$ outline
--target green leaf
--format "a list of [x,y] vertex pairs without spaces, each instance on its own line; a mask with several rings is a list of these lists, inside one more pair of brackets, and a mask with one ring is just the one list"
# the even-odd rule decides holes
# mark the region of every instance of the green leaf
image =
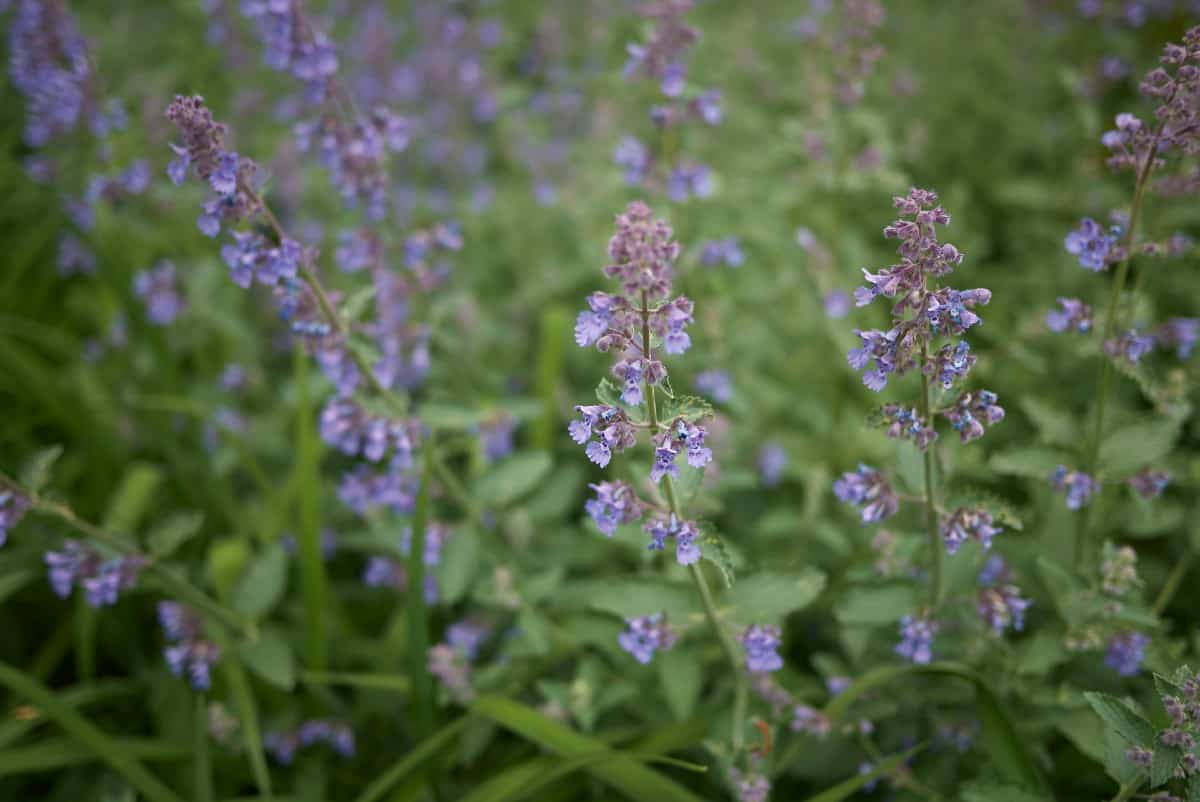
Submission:
[[482,423],[488,419],[490,412],[482,407],[472,407],[460,406],[438,403],[426,403],[421,405],[420,412],[422,422],[436,430],[447,431],[468,431]]
[[615,614],[626,619],[659,612],[664,612],[669,620],[681,623],[699,611],[695,590],[692,586],[655,579],[644,579],[630,578],[590,583],[583,588],[576,586],[568,590],[573,597],[582,590],[581,598],[586,598],[591,607]]
[[1157,787],[1167,782],[1172,776],[1182,757],[1182,750],[1177,747],[1168,747],[1158,743],[1153,746],[1153,759],[1150,774],[1150,787]]
[[860,677],[828,704],[823,713],[835,722],[843,719],[853,702],[868,691],[881,687],[895,688],[894,683],[909,675],[929,675],[955,678],[967,681],[975,687],[977,714],[982,727],[981,745],[998,771],[1010,780],[1039,791],[1047,790],[1046,781],[1026,748],[1026,741],[1017,732],[1004,707],[987,682],[977,673],[968,667],[954,663],[931,663],[881,667],[868,672]]
[[896,624],[904,615],[912,613],[918,607],[918,590],[913,584],[892,582],[865,586],[861,585],[852,587],[847,590],[841,602],[835,609],[835,615],[840,622],[849,625],[871,625]]
[[[34,744],[7,749],[0,753],[0,777],[31,773],[55,772],[74,766],[102,760],[101,756],[89,747],[70,738],[46,738]],[[188,744],[180,744],[158,739],[113,737],[110,741],[113,747],[138,760],[180,761],[191,756],[191,750]]]
[[40,493],[49,482],[54,465],[65,451],[61,445],[53,445],[38,451],[26,462],[20,474],[21,484],[33,493]]
[[104,530],[121,534],[133,533],[155,499],[159,488],[165,478],[163,471],[157,466],[135,463],[125,472],[119,485],[112,495],[101,526]]
[[713,417],[712,404],[702,397],[692,396],[681,396],[677,398],[667,398],[660,404],[659,419],[665,423],[669,423],[678,417],[682,417],[692,423],[697,423]]
[[805,802],[839,802],[850,797],[855,792],[871,781],[889,774],[924,748],[924,744],[919,744],[901,753],[886,758],[874,764],[871,771],[850,778],[814,796],[808,798]]
[[257,639],[243,644],[239,647],[239,655],[248,668],[263,679],[289,692],[295,687],[296,679],[295,655],[287,642],[276,630],[263,630]]
[[376,294],[376,285],[372,282],[357,289],[346,298],[341,308],[341,314],[347,321],[354,322],[361,320],[366,313]]
[[464,527],[446,541],[443,547],[441,559],[436,569],[438,578],[441,603],[452,604],[463,598],[472,585],[479,566],[479,533],[472,528]]
[[[240,723],[244,746],[248,755],[256,785],[260,793],[268,798],[272,796],[270,776],[263,748],[261,731],[257,706],[250,683],[238,660],[228,659],[219,661]],[[228,641],[217,634],[218,644],[224,653],[230,653]]]
[[464,715],[426,739],[372,781],[355,800],[355,802],[375,802],[383,797],[413,771],[451,744],[472,719]]
[[1084,698],[1110,729],[1119,734],[1126,744],[1152,747],[1154,743],[1154,730],[1150,723],[1136,707],[1133,702],[1106,694],[1095,692],[1084,692]]
[[703,559],[715,565],[720,572],[726,588],[734,588],[735,578],[733,561],[722,537],[710,527],[702,526],[702,535],[699,541],[702,551]]
[[480,505],[487,507],[503,507],[516,501],[530,492],[547,477],[553,466],[552,458],[544,452],[528,452],[511,456],[495,465],[474,484],[472,495]]
[[975,780],[962,787],[959,796],[960,802],[1049,802],[1050,798],[1043,794],[1035,793],[1024,787],[994,781],[982,780]]
[[1178,435],[1180,425],[1177,420],[1168,419],[1137,423],[1117,429],[1105,437],[1100,449],[1100,471],[1104,476],[1114,479],[1122,478],[1162,459],[1170,452]]
[[0,663],[0,682],[14,693],[26,699],[40,709],[72,738],[95,753],[152,802],[184,802],[181,798],[146,769],[130,751],[75,711],[55,693],[27,675],[5,663]]
[[301,671],[299,675],[300,680],[306,684],[344,686],[364,689],[393,691],[399,693],[407,693],[411,687],[408,677],[400,674],[386,674],[331,672]]
[[1019,406],[1024,413],[1034,424],[1042,441],[1048,444],[1070,448],[1082,441],[1078,417],[1036,396],[1025,396],[1020,399]]
[[[604,743],[578,733],[564,725],[546,718],[533,709],[503,697],[483,695],[472,703],[471,708],[476,714],[484,716],[529,741],[558,755],[569,758],[609,752]],[[687,789],[661,774],[643,765],[633,758],[618,752],[611,752],[612,758],[603,762],[586,766],[584,770],[636,800],[643,802],[700,802],[700,798]]]
[[260,619],[269,613],[282,597],[286,588],[288,567],[288,555],[281,545],[276,544],[266,548],[262,554],[252,561],[235,588],[232,599],[232,605],[235,610],[252,619]]
[[685,721],[693,714],[703,683],[703,661],[696,655],[678,646],[661,653],[655,661],[659,675],[662,691],[673,716],[678,721]]
[[182,512],[172,514],[152,529],[146,540],[147,546],[151,554],[158,559],[168,558],[180,547],[199,532],[203,524],[204,516],[199,512]]
[[227,601],[251,556],[250,549],[246,541],[240,538],[231,537],[212,543],[209,547],[207,558],[208,573],[220,599]]
[[738,585],[729,591],[728,599],[732,607],[730,617],[736,623],[744,624],[776,622],[793,612],[804,608],[819,596],[826,584],[826,576],[821,572],[809,566],[794,573],[772,572],[763,572],[744,577]]
[[988,463],[990,468],[997,473],[1040,479],[1044,479],[1053,472],[1058,465],[1070,464],[1073,460],[1069,453],[1047,448],[1015,448],[993,454]]

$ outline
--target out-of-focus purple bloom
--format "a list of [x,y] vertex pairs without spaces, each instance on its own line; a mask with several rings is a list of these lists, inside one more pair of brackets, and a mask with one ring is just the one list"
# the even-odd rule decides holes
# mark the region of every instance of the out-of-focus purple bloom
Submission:
[[937,623],[928,617],[922,616],[904,616],[900,623],[901,642],[895,647],[895,653],[915,663],[922,664],[932,662],[932,646],[934,637],[938,629]]
[[1136,567],[1137,559],[1136,551],[1130,546],[1115,547],[1106,542],[1104,550],[1104,555],[1100,570],[1103,591],[1107,594],[1118,597],[1123,596],[1140,583]]
[[589,485],[595,491],[596,497],[586,502],[585,509],[602,533],[611,537],[619,525],[636,522],[641,518],[647,506],[637,496],[635,490],[625,482],[615,481]]
[[885,477],[876,469],[860,464],[856,471],[844,473],[834,484],[833,489],[838,499],[844,502],[861,508],[861,515],[864,523],[875,523],[893,515],[899,509],[899,500]]
[[75,234],[68,232],[61,236],[56,257],[56,264],[59,274],[64,277],[77,274],[90,275],[96,271],[96,257]]
[[1105,664],[1122,676],[1134,676],[1139,672],[1141,663],[1144,658],[1145,649],[1149,642],[1149,638],[1143,634],[1135,631],[1129,631],[1112,635],[1108,642]]
[[796,706],[793,711],[793,718],[790,725],[793,731],[802,732],[818,737],[824,737],[832,730],[832,722],[822,712],[810,706],[801,704]]
[[707,266],[715,266],[723,264],[731,268],[737,268],[743,265],[745,261],[745,256],[741,248],[737,237],[727,237],[721,239],[711,240],[703,244],[701,255],[701,263]]
[[848,293],[840,289],[834,289],[825,294],[823,301],[823,307],[826,315],[832,319],[841,319],[848,315],[852,308],[851,297]]
[[1200,318],[1170,318],[1158,327],[1154,334],[1154,339],[1161,348],[1169,349],[1174,348],[1178,359],[1185,360],[1189,358],[1200,335]]
[[1046,318],[1047,327],[1052,331],[1059,332],[1073,331],[1079,333],[1085,334],[1092,330],[1093,323],[1091,307],[1076,298],[1059,297],[1057,300],[1062,309],[1048,311]]
[[471,671],[468,657],[459,649],[447,643],[439,643],[429,649],[427,655],[427,663],[430,674],[438,679],[456,701],[461,704],[466,704],[473,698],[475,693],[471,680]]
[[31,504],[28,497],[14,490],[0,490],[0,547],[6,544],[9,531],[19,523]]
[[995,634],[1000,634],[1006,629],[1010,628],[1018,632],[1023,629],[1025,612],[1032,603],[1031,600],[1020,597],[1020,589],[1010,583],[982,588],[977,596],[976,609],[980,617]]
[[696,375],[695,380],[697,391],[718,403],[729,403],[733,396],[733,389],[730,374],[725,370],[714,369],[702,372]]
[[1078,471],[1069,470],[1064,466],[1059,465],[1048,479],[1053,489],[1066,493],[1066,501],[1068,509],[1077,510],[1087,505],[1098,488],[1098,483],[1088,474]]
[[997,554],[989,556],[978,576],[978,581],[981,586],[991,586],[1010,581],[1010,570],[1004,558]]
[[134,280],[134,292],[145,302],[149,321],[156,325],[163,326],[171,325],[183,310],[185,305],[179,289],[175,266],[170,261],[162,261],[150,270],[138,272]]
[[27,105],[24,139],[27,145],[38,148],[75,130],[88,105],[96,101],[88,95],[91,76],[86,43],[78,29],[74,18],[62,4],[35,0],[18,0],[13,5],[14,15],[8,26],[10,76],[15,87],[25,96]]
[[446,643],[461,652],[468,661],[474,661],[482,645],[491,634],[492,628],[484,622],[471,619],[463,619],[452,624],[446,631]]
[[1092,218],[1083,218],[1078,227],[1067,235],[1064,241],[1064,246],[1067,252],[1077,257],[1081,266],[1092,271],[1102,271],[1110,262],[1110,257],[1121,231],[1116,228],[1108,232]]
[[1143,498],[1155,498],[1161,495],[1170,482],[1170,474],[1164,471],[1147,467],[1128,479],[1127,483]]
[[325,743],[339,756],[346,759],[352,758],[355,753],[355,741],[353,732],[347,723],[322,719],[311,719],[303,722],[295,729],[270,731],[263,735],[263,746],[276,762],[282,765],[290,765],[301,748],[309,747],[319,743]]
[[782,657],[778,654],[778,650],[782,643],[779,628],[774,626],[751,625],[743,634],[740,639],[746,654],[746,660],[747,670],[754,672],[773,672],[783,667]]
[[960,507],[951,514],[942,518],[940,529],[948,554],[954,554],[969,539],[977,539],[985,550],[990,549],[992,538],[1003,531],[1001,527],[995,526],[992,516],[985,510]]
[[84,590],[88,604],[94,607],[110,606],[116,603],[120,593],[135,587],[140,570],[145,563],[145,558],[138,554],[125,555],[106,560],[96,551],[86,544],[72,540],[66,540],[61,552],[47,551],[44,556],[52,589],[61,598],[67,598],[75,585]]
[[1110,358],[1125,362],[1131,365],[1137,365],[1143,357],[1153,349],[1155,342],[1155,337],[1142,334],[1134,330],[1130,330],[1104,342],[1104,351]]
[[482,442],[485,462],[493,463],[498,461],[511,453],[514,447],[513,438],[517,423],[516,419],[506,413],[497,413],[479,425],[478,432]]
[[618,635],[618,642],[621,648],[632,655],[639,663],[648,664],[657,650],[668,650],[674,644],[676,636],[662,613],[655,613],[627,620],[627,629]]
[[744,775],[736,769],[730,769],[730,775],[737,797],[737,802],[767,802],[772,786],[767,777],[758,773],[752,773]]
[[776,487],[781,481],[788,462],[787,452],[781,444],[772,441],[764,444],[759,450],[757,459],[760,478],[764,486],[769,488]]
[[169,668],[173,674],[187,679],[195,690],[208,691],[211,687],[211,669],[220,658],[221,651],[217,645],[202,638],[202,624],[198,615],[182,605],[174,602],[160,602],[158,606],[158,617],[167,640],[172,643],[163,652]]
[[676,203],[682,203],[693,197],[700,198],[710,197],[715,189],[710,171],[707,166],[692,162],[685,162],[676,166],[670,173],[667,180],[667,193],[669,198]]

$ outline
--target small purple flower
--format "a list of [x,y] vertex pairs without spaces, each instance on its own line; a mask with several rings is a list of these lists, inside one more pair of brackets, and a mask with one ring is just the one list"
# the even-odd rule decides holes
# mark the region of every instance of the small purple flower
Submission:
[[781,444],[772,441],[764,444],[759,450],[757,459],[760,478],[764,486],[769,488],[776,487],[781,481],[788,462],[788,454]]
[[936,621],[924,616],[917,617],[911,616],[904,616],[901,620],[899,629],[902,641],[894,648],[897,654],[917,664],[924,664],[932,661],[932,643],[938,628]]
[[31,504],[27,496],[12,490],[0,490],[0,547],[6,544],[9,531],[18,524]]
[[480,648],[490,635],[492,631],[491,627],[483,622],[471,619],[463,619],[451,625],[446,631],[446,643],[461,652],[468,661],[473,661],[478,654]]
[[690,565],[698,561],[702,555],[699,545],[695,542],[699,535],[699,529],[695,521],[679,520],[673,512],[665,519],[658,517],[649,519],[642,529],[652,538],[648,550],[665,550],[667,537],[676,541],[676,561],[682,565]]
[[664,615],[660,612],[627,620],[627,629],[618,635],[618,642],[621,648],[632,655],[639,663],[648,664],[656,651],[669,649],[675,641],[675,633],[669,626]]
[[184,301],[180,294],[174,265],[167,261],[161,261],[151,270],[140,272],[135,276],[134,285],[135,294],[145,302],[147,310],[147,316],[151,323],[161,326],[168,326],[177,318],[184,308]]
[[1077,298],[1058,297],[1057,301],[1062,309],[1049,311],[1046,317],[1046,325],[1051,331],[1059,333],[1069,331],[1085,334],[1091,331],[1093,325],[1092,308]]
[[773,672],[783,667],[783,659],[777,652],[781,644],[780,631],[778,627],[770,626],[750,625],[741,637],[741,642],[746,652],[746,661],[747,669],[752,672]]
[[1149,642],[1149,638],[1143,634],[1135,631],[1129,631],[1112,635],[1108,643],[1105,664],[1122,676],[1134,676],[1139,672],[1141,663],[1144,658],[1145,649]]
[[885,477],[876,469],[860,464],[856,471],[844,473],[834,484],[833,490],[839,500],[862,508],[862,519],[864,523],[875,523],[893,515],[898,510],[899,500]]
[[1127,483],[1143,498],[1155,498],[1161,495],[1169,484],[1170,476],[1167,472],[1147,467],[1127,479]]
[[632,186],[641,185],[649,169],[651,159],[649,149],[634,137],[627,136],[622,139],[613,152],[613,161],[618,166],[624,168],[626,183]]
[[[615,407],[604,405],[580,405],[575,408],[582,418],[570,423],[568,429],[573,440],[580,445],[587,444],[586,451],[588,458],[602,468],[608,466],[613,452],[620,452],[632,446],[636,441],[636,430],[629,423],[623,411]],[[597,439],[591,440],[594,435]]]
[[976,602],[976,609],[980,617],[995,634],[1000,634],[1009,627],[1018,632],[1023,629],[1025,612],[1032,603],[1030,600],[1021,597],[1019,588],[1011,584],[1004,584],[992,587],[986,587],[980,590]]
[[948,554],[954,554],[969,539],[977,539],[985,550],[990,549],[992,538],[1004,530],[994,524],[992,516],[985,509],[971,509],[960,506],[954,513],[941,519],[940,529]]
[[616,481],[589,485],[596,492],[596,497],[586,502],[585,509],[602,533],[611,537],[619,525],[639,521],[647,506],[639,499],[631,486],[624,482]]
[[703,198],[708,197],[715,191],[709,167],[698,163],[684,162],[675,167],[668,176],[667,191],[669,197],[673,202],[680,203],[687,201],[690,197]]
[[986,389],[962,394],[950,409],[941,413],[960,434],[960,441],[964,444],[975,440],[984,435],[985,425],[988,427],[1003,420],[1005,416],[1005,410],[997,404],[998,398],[996,394]]
[[832,722],[822,712],[810,706],[801,704],[796,706],[793,710],[793,718],[790,726],[793,731],[802,732],[818,737],[824,737],[832,730]]
[[755,773],[744,776],[735,769],[731,769],[731,776],[737,796],[737,802],[767,802],[772,786],[769,780],[763,775]]
[[1107,233],[1100,224],[1090,218],[1083,218],[1077,229],[1069,233],[1064,240],[1064,246],[1067,252],[1077,257],[1081,266],[1092,271],[1101,271],[1107,267],[1110,255],[1117,242],[1119,228]]
[[1200,318],[1171,318],[1157,328],[1153,337],[1159,347],[1167,349],[1174,348],[1178,359],[1185,360],[1189,358],[1200,335]]
[[484,460],[490,464],[498,461],[512,452],[514,447],[513,438],[517,423],[515,418],[505,413],[501,413],[493,416],[479,425],[478,431],[483,444]]
[[736,237],[727,237],[720,239],[707,241],[703,246],[700,260],[703,265],[710,266],[717,266],[723,264],[731,268],[741,267],[745,261],[745,256]]
[[882,423],[887,426],[886,434],[889,438],[903,440],[911,440],[920,451],[924,452],[938,437],[937,432],[920,416],[915,408],[906,408],[897,404],[886,404],[881,411]]
[[695,376],[695,384],[698,392],[718,403],[727,404],[733,399],[733,388],[729,371],[715,369],[701,372]]
[[1077,510],[1087,505],[1098,488],[1098,484],[1095,479],[1083,472],[1070,470],[1060,464],[1048,479],[1053,489],[1066,493],[1066,501],[1068,509]]
[[1128,748],[1126,752],[1127,759],[1137,767],[1145,769],[1149,769],[1153,762],[1153,751],[1142,746],[1134,745]]
[[834,289],[825,294],[823,301],[823,307],[826,315],[831,319],[840,319],[846,317],[852,308],[850,295],[843,290],[839,289]]
[[1151,351],[1155,344],[1155,337],[1141,334],[1135,330],[1130,330],[1104,342],[1104,351],[1110,358],[1123,361],[1131,365],[1135,365],[1139,363],[1142,357]]

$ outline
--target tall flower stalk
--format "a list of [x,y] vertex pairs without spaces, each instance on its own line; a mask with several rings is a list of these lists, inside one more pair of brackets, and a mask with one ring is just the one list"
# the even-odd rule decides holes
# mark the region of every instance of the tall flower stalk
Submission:
[[[929,549],[929,605],[931,614],[943,600],[942,547],[952,554],[967,537],[974,537],[987,546],[997,530],[987,512],[962,508],[946,512],[939,506],[935,466],[936,417],[947,419],[964,444],[981,437],[985,429],[1005,417],[995,394],[987,390],[961,391],[956,396],[946,395],[962,381],[976,361],[963,334],[982,321],[973,309],[990,302],[991,291],[981,288],[960,291],[940,285],[940,280],[962,262],[962,255],[953,244],[939,242],[937,227],[949,224],[950,216],[937,202],[937,193],[916,188],[893,200],[902,217],[884,229],[885,238],[898,239],[900,261],[875,273],[863,269],[866,285],[855,290],[856,305],[864,307],[880,296],[894,300],[889,330],[854,330],[863,344],[847,354],[850,366],[863,371],[863,383],[876,392],[884,390],[890,378],[915,369],[920,373],[921,389],[917,409],[890,402],[878,414],[890,438],[910,440],[922,452],[924,493],[921,500]],[[874,469],[861,465],[857,472],[845,474],[833,487],[839,498],[862,508],[863,523],[875,523],[897,512],[900,500],[885,477]],[[942,392],[934,396],[935,384]]]
[[[1114,170],[1132,170],[1135,182],[1126,222],[1107,234],[1089,219],[1066,238],[1067,251],[1079,257],[1081,265],[1096,272],[1116,265],[1102,327],[1102,355],[1096,380],[1096,403],[1084,458],[1084,471],[1099,491],[1100,454],[1108,403],[1113,387],[1114,361],[1136,364],[1156,343],[1156,338],[1133,332],[1120,335],[1123,301],[1132,260],[1138,252],[1153,253],[1164,251],[1154,243],[1138,243],[1138,229],[1146,199],[1152,192],[1151,177],[1166,168],[1170,156],[1191,156],[1200,150],[1200,113],[1195,102],[1200,95],[1200,26],[1186,32],[1182,44],[1166,44],[1159,66],[1147,74],[1139,86],[1140,93],[1157,101],[1154,111],[1155,122],[1151,127],[1134,114],[1122,113],[1116,117],[1116,128],[1103,134],[1102,143],[1112,152],[1107,164]],[[1090,510],[1086,504],[1076,520],[1074,551],[1077,562],[1088,558]],[[1194,175],[1164,185],[1166,190],[1195,192]],[[1161,346],[1178,347],[1170,328],[1157,338]]]

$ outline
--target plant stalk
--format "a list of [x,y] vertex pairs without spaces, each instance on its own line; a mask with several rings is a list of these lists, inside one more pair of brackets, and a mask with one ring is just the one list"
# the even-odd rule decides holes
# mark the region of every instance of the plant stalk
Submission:
[[[924,504],[926,524],[930,554],[930,607],[936,609],[942,600],[943,588],[942,575],[943,549],[938,524],[938,517],[933,475],[934,451],[935,446],[931,443],[923,452],[924,494]],[[932,425],[931,412],[932,407],[929,378],[923,368],[921,374],[922,393],[921,398],[921,413],[925,420],[926,425]],[[928,342],[922,345],[922,368],[928,363]]]

